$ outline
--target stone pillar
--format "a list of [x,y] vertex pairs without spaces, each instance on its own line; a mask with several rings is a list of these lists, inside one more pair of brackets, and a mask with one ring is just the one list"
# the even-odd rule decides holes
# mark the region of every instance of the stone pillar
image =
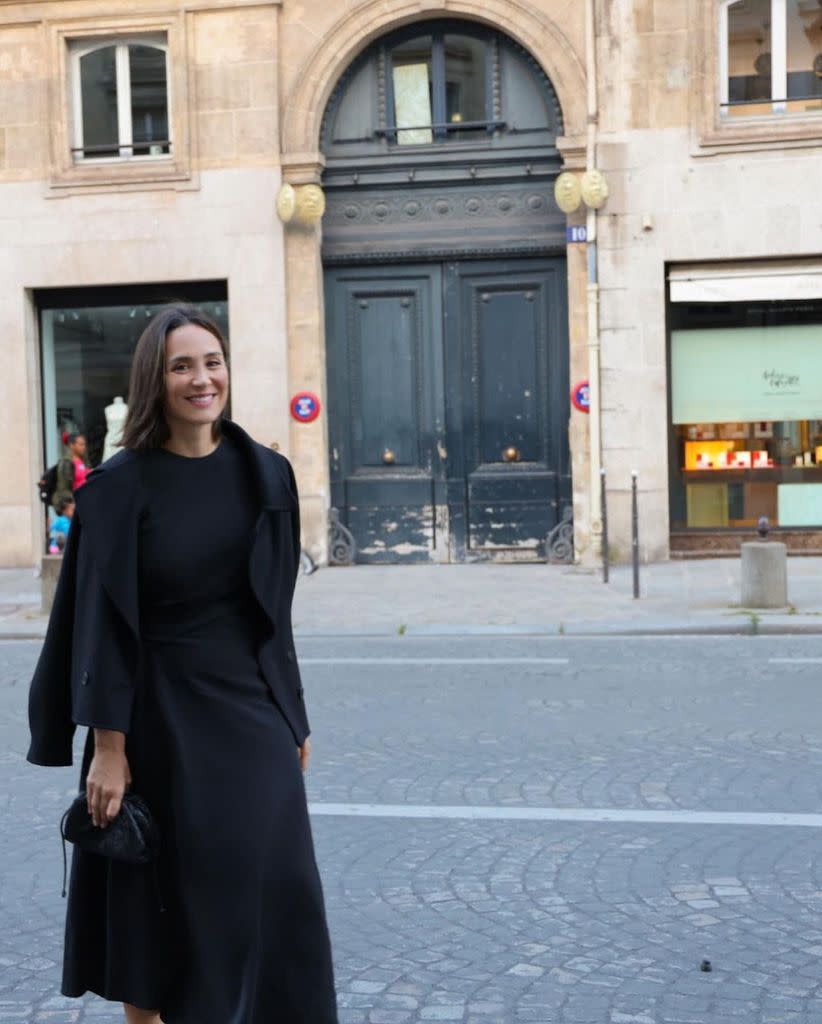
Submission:
[[56,588],[62,563],[62,555],[43,555],[41,561],[41,614],[49,615],[53,605]]
[[[304,390],[315,392],[322,401],[322,414],[316,421],[306,424],[291,421],[288,452],[294,466],[300,492],[303,547],[317,564],[326,564],[328,555],[328,512],[330,500],[327,415],[323,275],[321,252],[321,228],[292,222],[285,227],[285,253],[289,394]],[[320,154],[295,154],[283,157],[283,181],[295,185],[319,183],[324,161]]]
[[755,541],[741,544],[741,605],[746,608],[783,608],[788,605],[787,586],[787,549],[784,543],[770,541]]

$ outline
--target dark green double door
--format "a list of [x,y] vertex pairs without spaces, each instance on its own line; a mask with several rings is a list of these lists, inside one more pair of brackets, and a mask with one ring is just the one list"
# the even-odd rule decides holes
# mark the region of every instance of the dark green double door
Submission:
[[357,542],[358,562],[458,561],[475,557],[525,561],[544,557],[545,539],[571,501],[567,438],[569,389],[565,260],[559,258],[329,269],[326,273],[327,364],[332,501]]

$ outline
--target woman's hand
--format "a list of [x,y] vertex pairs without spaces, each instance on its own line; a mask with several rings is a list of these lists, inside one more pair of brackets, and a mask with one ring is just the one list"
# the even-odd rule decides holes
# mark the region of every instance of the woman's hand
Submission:
[[95,729],[95,753],[90,766],[86,782],[86,790],[89,813],[95,826],[105,828],[119,813],[124,793],[131,783],[131,775],[125,752],[125,737],[123,733],[107,730]]
[[297,748],[300,761],[300,765],[303,772],[306,772],[307,768],[308,768],[311,754],[310,742],[307,737],[302,747]]

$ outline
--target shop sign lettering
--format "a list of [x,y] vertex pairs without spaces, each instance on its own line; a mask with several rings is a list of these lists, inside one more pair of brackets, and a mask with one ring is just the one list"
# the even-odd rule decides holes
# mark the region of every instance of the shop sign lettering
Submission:
[[782,394],[794,392],[798,393],[800,385],[800,376],[796,374],[787,373],[772,369],[763,371],[763,379],[768,386],[770,393],[777,393]]

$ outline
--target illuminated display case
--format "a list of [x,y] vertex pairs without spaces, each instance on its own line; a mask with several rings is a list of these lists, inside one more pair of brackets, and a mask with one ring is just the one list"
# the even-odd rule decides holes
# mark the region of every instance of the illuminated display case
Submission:
[[670,349],[671,445],[671,521],[673,530],[750,529],[765,515],[774,527],[822,529],[822,302],[793,305],[765,302],[758,304],[691,305],[674,307]]

